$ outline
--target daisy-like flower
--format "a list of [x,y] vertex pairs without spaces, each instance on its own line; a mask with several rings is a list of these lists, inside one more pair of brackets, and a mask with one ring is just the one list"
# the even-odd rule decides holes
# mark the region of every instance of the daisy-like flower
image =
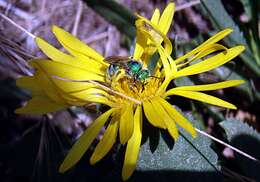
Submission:
[[231,109],[236,109],[235,105],[201,92],[236,86],[244,82],[240,80],[233,80],[210,84],[168,88],[170,82],[180,77],[202,73],[221,66],[241,53],[244,49],[242,45],[229,48],[216,43],[233,31],[229,28],[218,33],[193,50],[175,60],[170,57],[172,50],[172,44],[166,35],[172,22],[174,8],[174,4],[170,3],[162,13],[157,8],[150,21],[138,15],[136,22],[137,33],[136,44],[133,60],[142,63],[141,70],[145,70],[149,64],[152,55],[158,51],[160,57],[153,70],[150,70],[152,76],[146,77],[141,81],[137,79],[139,75],[135,79],[125,72],[126,68],[122,67],[109,79],[107,73],[111,65],[98,53],[61,28],[54,26],[53,31],[60,43],[71,54],[66,54],[58,50],[40,38],[35,38],[40,49],[50,58],[33,60],[30,64],[36,69],[34,76],[18,78],[17,84],[32,91],[32,99],[22,108],[18,109],[16,113],[46,113],[73,106],[82,106],[92,102],[104,104],[110,107],[107,111],[100,115],[86,130],[73,146],[60,167],[60,172],[65,172],[78,162],[95,139],[102,127],[107,126],[104,135],[96,147],[90,159],[90,163],[94,164],[100,160],[107,154],[114,144],[118,135],[121,144],[127,145],[122,173],[123,180],[129,179],[135,168],[141,143],[143,114],[151,125],[168,131],[175,141],[178,137],[177,125],[183,128],[195,138],[196,130],[188,120],[173,106],[166,99],[170,96],[176,95]]

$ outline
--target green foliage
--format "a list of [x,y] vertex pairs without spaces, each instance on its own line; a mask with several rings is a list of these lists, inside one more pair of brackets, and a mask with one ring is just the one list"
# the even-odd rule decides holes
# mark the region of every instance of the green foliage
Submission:
[[[260,151],[259,147],[260,143],[260,134],[255,130],[247,124],[243,122],[238,120],[233,119],[231,120],[226,120],[220,123],[220,126],[224,129],[227,136],[228,141],[234,146],[243,151],[259,159],[260,159]],[[235,153],[237,165],[241,168],[245,175],[257,181],[260,181],[260,175],[259,171],[260,167],[260,163],[258,162],[253,161],[239,154]]]
[[246,97],[250,102],[254,102],[254,98],[255,99],[259,100],[260,98],[254,93],[258,92],[252,88],[251,85],[250,80],[244,76],[243,75],[243,74],[236,72],[235,68],[234,70],[234,65],[231,65],[227,66],[223,66],[218,68],[214,70],[213,69],[213,73],[217,76],[222,80],[227,80],[225,79],[234,80],[244,80],[245,82],[245,83],[235,88],[239,93],[240,94]]
[[[180,128],[180,136],[177,142],[173,144],[173,139],[169,136],[167,132],[159,132],[150,128],[148,129],[151,133],[146,134],[146,141],[141,147],[138,164],[137,165],[137,171],[133,178],[134,179],[138,176],[142,176],[142,172],[150,175],[149,178],[154,180],[167,181],[171,179],[175,181],[183,181],[181,182],[190,181],[218,181],[222,178],[218,171],[220,167],[217,163],[218,159],[217,155],[210,147],[211,143],[210,139],[205,137],[198,134],[197,138],[193,138],[188,134]],[[197,128],[199,123],[189,116],[189,119]]]
[[[232,34],[227,37],[224,41],[227,45],[232,46],[240,44],[244,45],[247,49],[241,54],[241,58],[251,71],[252,71],[258,76],[260,76],[260,67],[257,63],[258,58],[258,50],[255,50],[256,48],[251,49],[250,45],[252,44],[252,40],[250,44],[245,40],[244,36],[245,32],[241,32],[238,25],[236,24],[226,11],[221,1],[222,0],[202,0],[201,2],[207,13],[207,17],[208,15],[214,26],[219,30],[229,27],[233,29],[234,30]],[[259,42],[254,42],[253,44],[254,46],[258,46]],[[256,17],[252,18],[253,19]]]

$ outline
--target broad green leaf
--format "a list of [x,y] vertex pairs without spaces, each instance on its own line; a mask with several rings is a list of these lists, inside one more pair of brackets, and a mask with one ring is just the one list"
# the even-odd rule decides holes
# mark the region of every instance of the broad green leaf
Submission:
[[[224,129],[227,136],[228,141],[235,147],[236,147],[244,152],[245,152],[258,159],[260,159],[260,135],[257,131],[247,124],[241,121],[233,119],[229,119],[231,120],[226,120],[220,123],[220,126]],[[259,171],[260,167],[260,163],[258,163],[247,158],[239,154],[235,153],[237,165],[240,167],[246,176],[251,178],[257,181],[260,181],[260,175]]]
[[133,40],[135,37],[135,19],[136,19],[134,15],[129,9],[113,0],[84,0],[87,4],[89,6],[106,19],[112,24],[116,26],[119,30]]
[[245,82],[245,83],[239,86],[236,86],[235,89],[236,90],[243,95],[252,102],[253,102],[256,97],[254,97],[254,92],[255,92],[251,86],[250,81],[240,73],[236,72],[231,64],[228,66],[223,66],[219,67],[214,70],[213,71],[214,74],[218,76],[221,80],[244,80]]
[[241,55],[241,57],[244,62],[256,75],[260,76],[260,67],[257,65],[253,55],[242,33],[239,28],[228,14],[225,9],[221,1],[222,0],[203,0],[201,1],[203,6],[207,12],[207,16],[209,16],[215,27],[220,30],[229,27],[233,29],[233,30],[232,34],[227,37],[224,41],[227,45],[232,46],[240,44],[244,45],[246,47],[246,51],[244,51]]
[[[141,146],[137,167],[137,171],[133,174],[133,181],[139,177],[146,177],[155,181],[183,181],[181,182],[190,181],[197,181],[201,182],[206,181],[220,181],[221,177],[219,174],[219,167],[217,163],[218,158],[216,153],[210,147],[211,143],[210,139],[200,135],[193,139],[184,131],[180,128],[180,137],[174,145],[173,140],[165,131],[160,132],[159,134],[155,132],[148,133],[148,138],[146,142]],[[195,125],[198,125],[196,121],[190,117],[188,117],[191,122]],[[158,135],[158,138],[154,137]],[[153,140],[158,140],[157,142]]]
[[246,14],[249,20],[253,19],[252,18],[252,10],[251,5],[252,5],[250,1],[253,1],[251,0],[240,0],[240,1],[242,4],[244,8]]

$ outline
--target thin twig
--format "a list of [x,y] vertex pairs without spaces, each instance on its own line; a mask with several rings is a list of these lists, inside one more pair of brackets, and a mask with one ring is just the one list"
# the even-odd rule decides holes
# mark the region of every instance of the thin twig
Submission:
[[108,37],[108,32],[105,32],[98,34],[90,37],[85,40],[86,43],[89,44],[91,43],[105,38]]
[[259,163],[260,163],[260,161],[259,160],[244,152],[226,143],[207,133],[198,129],[199,128],[195,128],[196,131],[201,134],[209,138],[210,138],[215,141],[229,148],[242,155],[250,159]]
[[82,1],[78,1],[78,5],[77,12],[75,19],[73,28],[72,33],[75,37],[77,35],[78,27],[80,22],[81,14],[82,16],[83,6]]
[[193,1],[186,3],[182,5],[180,5],[175,8],[175,12],[180,11],[184,9],[189,8],[196,5],[200,4],[200,0],[196,0],[194,1]]
[[34,39],[36,36],[31,33],[21,26],[16,23],[12,20],[6,16],[4,14],[0,13],[0,16],[7,21],[22,31],[32,38]]
[[10,11],[21,18],[25,19],[29,19],[31,20],[35,17],[25,11],[22,10],[13,6],[12,5],[12,4],[5,1],[0,1],[0,7],[4,7],[3,8],[7,10],[5,11]]

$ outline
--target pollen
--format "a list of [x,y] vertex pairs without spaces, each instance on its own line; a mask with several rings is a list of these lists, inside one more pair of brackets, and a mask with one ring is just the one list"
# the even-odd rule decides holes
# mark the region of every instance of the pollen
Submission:
[[[111,82],[108,82],[112,90],[119,92],[129,97],[131,97],[142,102],[149,99],[155,97],[153,96],[158,96],[158,89],[164,80],[158,77],[150,77],[145,80],[145,82],[141,82],[131,77],[120,74],[118,76],[113,78]],[[116,103],[121,103],[130,102],[127,99],[117,95],[118,94],[115,94],[111,95],[111,100],[112,100]]]

